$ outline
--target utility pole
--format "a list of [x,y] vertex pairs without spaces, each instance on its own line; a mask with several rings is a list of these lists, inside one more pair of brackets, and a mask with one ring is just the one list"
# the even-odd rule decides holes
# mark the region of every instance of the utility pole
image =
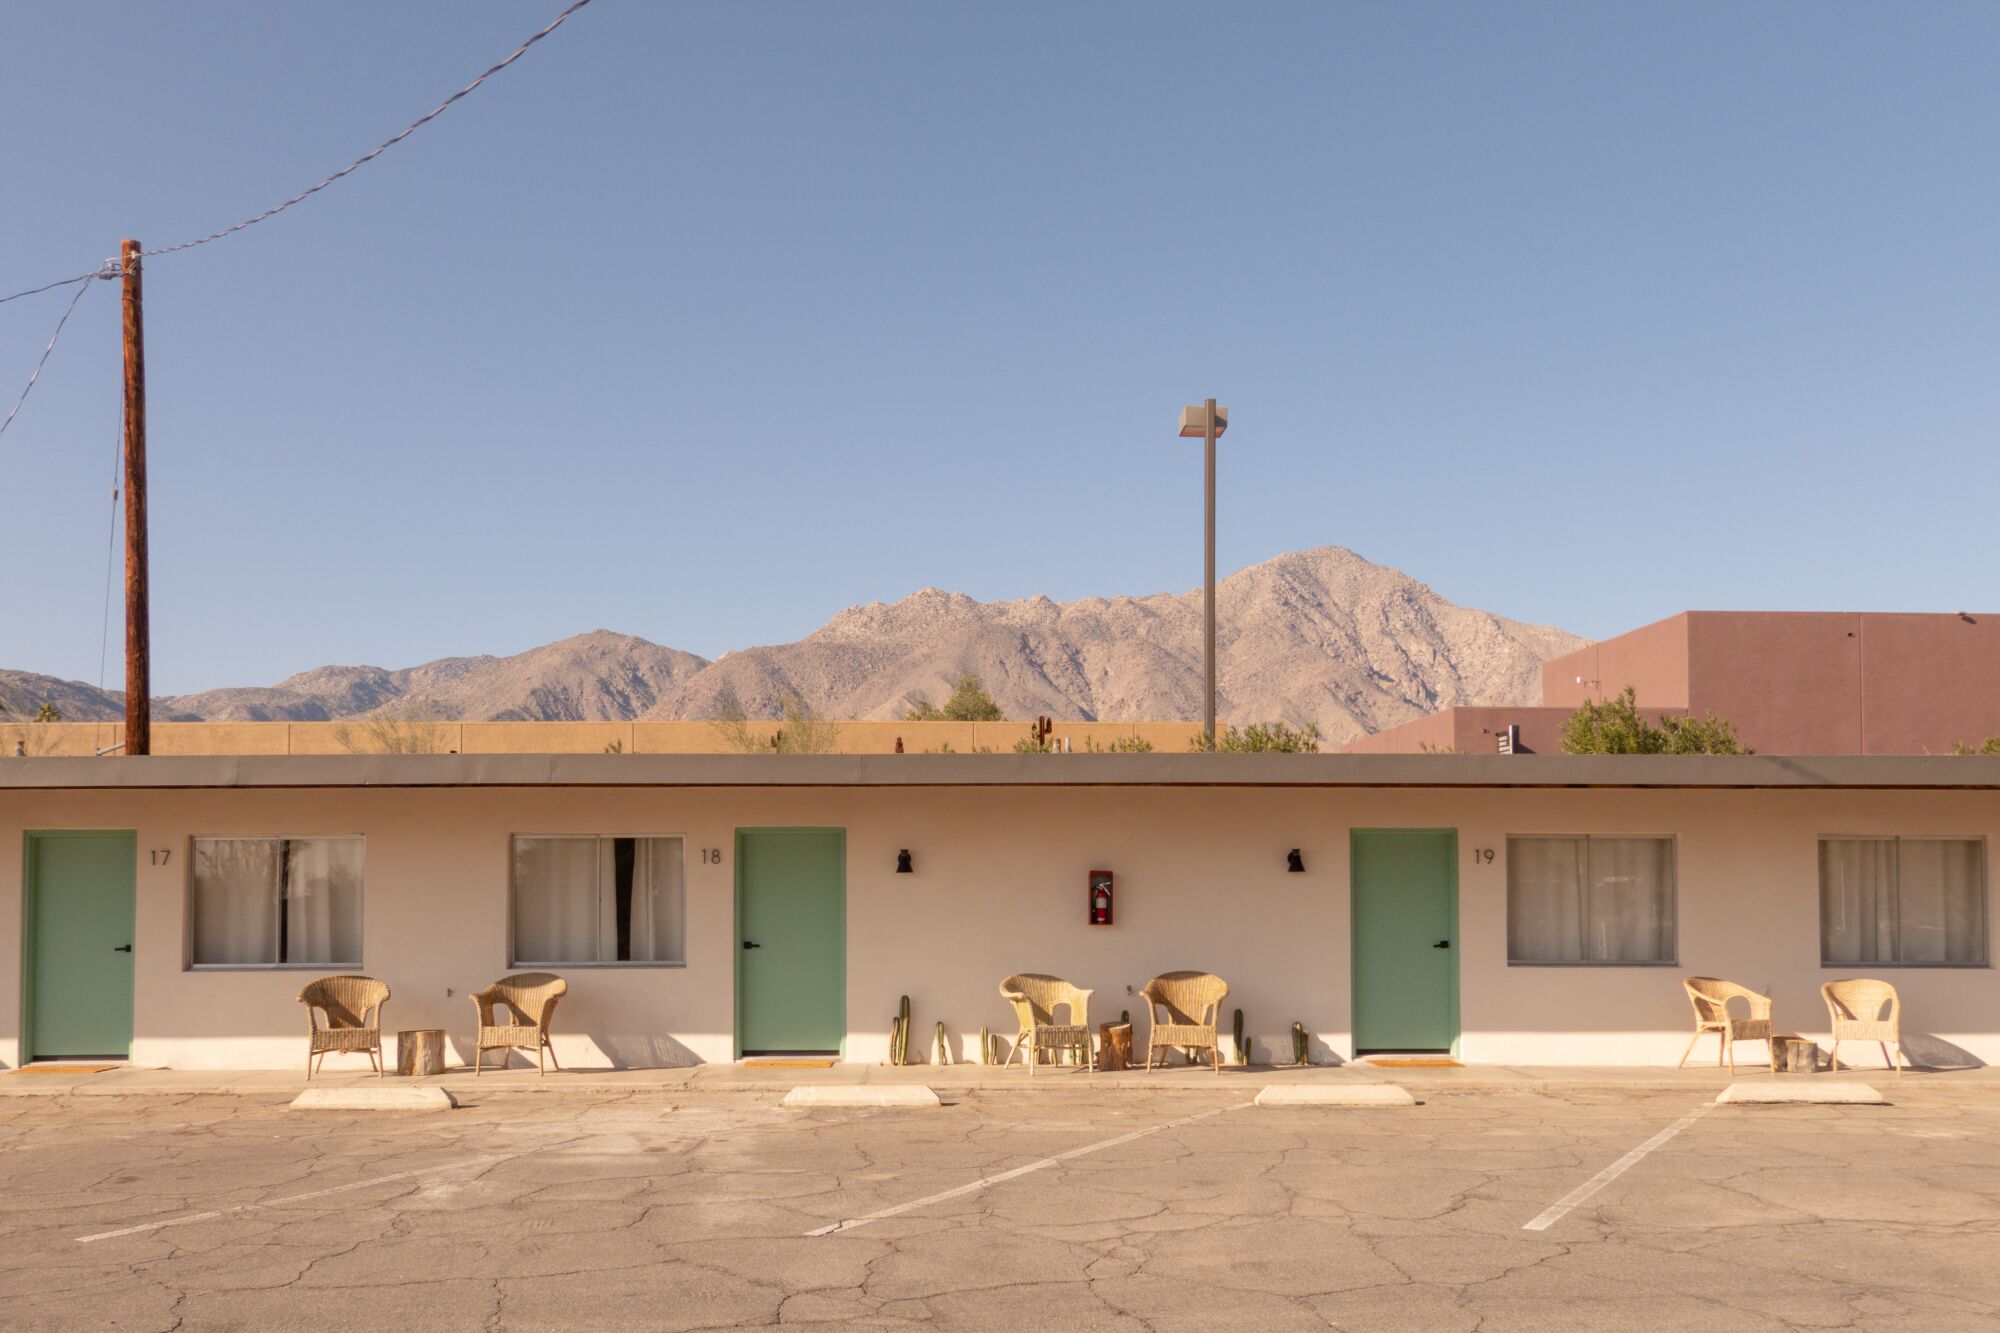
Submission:
[[125,550],[126,710],[123,754],[150,755],[150,679],[144,369],[140,242],[127,238],[121,245],[123,301],[124,403],[123,459],[125,498]]

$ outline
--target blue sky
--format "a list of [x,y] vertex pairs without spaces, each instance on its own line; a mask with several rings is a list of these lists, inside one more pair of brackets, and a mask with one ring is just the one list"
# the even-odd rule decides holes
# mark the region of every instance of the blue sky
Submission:
[[[1173,438],[1176,409],[1214,392],[1234,413],[1223,457],[1220,556],[1225,571],[1325,542],[1407,570],[1455,601],[1600,636],[1687,608],[1996,609],[1995,495],[2000,493],[2000,8],[1978,6],[651,4],[598,0],[520,62],[383,158],[278,219],[147,269],[156,688],[263,682],[327,661],[405,665],[450,653],[507,652],[603,625],[702,653],[798,637],[844,606],[939,584],[984,598],[1187,590],[1201,576],[1199,447]],[[0,292],[91,268],[128,235],[162,246],[226,225],[303,188],[425,111],[555,13],[545,1],[475,5],[13,5],[0,23]],[[0,664],[97,680],[118,404],[117,298],[111,283],[90,291],[0,453]],[[67,295],[0,305],[0,412],[13,401]]]

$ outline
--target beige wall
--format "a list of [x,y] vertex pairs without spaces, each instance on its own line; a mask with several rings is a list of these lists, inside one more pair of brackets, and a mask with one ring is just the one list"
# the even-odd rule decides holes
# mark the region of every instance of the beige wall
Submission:
[[[734,748],[714,723],[703,721],[635,722],[448,722],[403,723],[399,735],[428,751],[475,754],[526,753],[601,753],[614,744],[628,754],[727,753]],[[263,755],[380,752],[387,748],[366,722],[294,722],[194,723],[154,722],[151,732],[155,755]],[[1007,754],[1028,732],[1029,722],[1018,720],[988,723],[848,721],[834,723],[836,753],[894,753],[899,738],[909,754],[945,748],[968,754],[984,748]],[[0,723],[0,756],[13,756],[18,741],[30,755],[90,755],[122,743],[123,722]],[[1197,722],[1055,722],[1052,736],[1078,751],[1141,738],[1162,752],[1185,752],[1201,729]],[[745,725],[745,735],[765,744],[780,723],[755,720]]]
[[[1313,1030],[1317,1057],[1350,1055],[1347,839],[1352,827],[1453,827],[1459,834],[1462,1055],[1471,1062],[1672,1064],[1690,1030],[1682,974],[1721,975],[1773,993],[1782,1028],[1823,1037],[1819,982],[1843,974],[1818,966],[1816,837],[1836,833],[1966,834],[2000,836],[2000,795],[1990,792],[1409,789],[1089,788],[403,789],[6,792],[0,817],[0,1061],[18,1058],[22,831],[39,828],[136,828],[139,843],[135,1061],[186,1067],[293,1067],[302,1057],[303,1014],[292,997],[312,973],[184,971],[186,842],[192,835],[361,834],[367,837],[363,969],[391,983],[390,1027],[444,1026],[462,1058],[473,1012],[464,996],[506,971],[506,854],[510,832],[684,833],[688,840],[688,961],[685,969],[564,969],[572,985],[558,1022],[557,1050],[566,1066],[727,1060],[733,1056],[733,831],[740,826],[824,825],[848,830],[848,1058],[880,1061],[898,996],[912,996],[918,1052],[942,1019],[961,1058],[971,1057],[979,1025],[1007,1026],[996,982],[1017,969],[1055,972],[1096,989],[1093,1022],[1141,1007],[1128,992],[1159,971],[1192,966],[1222,973],[1262,1052],[1286,1052],[1292,1019]],[[1505,963],[1505,835],[1531,832],[1667,833],[1678,837],[1680,966],[1673,968],[1518,968]],[[1902,989],[1913,1050],[1957,1048],[1983,1061],[2000,1061],[2000,975],[1989,969],[1879,969]],[[1117,924],[1084,925],[1084,879],[1093,867],[1117,873]],[[1284,853],[1302,847],[1308,873],[1286,874]],[[916,874],[893,874],[896,849],[912,850]],[[703,865],[702,847],[722,849],[723,865]],[[148,864],[153,848],[173,850],[167,867]]]

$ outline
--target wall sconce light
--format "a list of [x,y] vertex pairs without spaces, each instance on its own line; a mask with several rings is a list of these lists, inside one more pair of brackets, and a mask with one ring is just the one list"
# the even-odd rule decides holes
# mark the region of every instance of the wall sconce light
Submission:
[[1287,872],[1292,873],[1303,873],[1305,869],[1300,849],[1295,848],[1290,850],[1287,856]]
[[895,873],[902,874],[913,874],[912,858],[909,849],[903,849],[898,852]]

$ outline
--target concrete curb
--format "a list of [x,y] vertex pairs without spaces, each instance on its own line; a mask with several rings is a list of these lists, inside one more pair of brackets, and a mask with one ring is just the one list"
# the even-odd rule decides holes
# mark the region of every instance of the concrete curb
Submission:
[[1716,1097],[1716,1104],[1770,1105],[1775,1104],[1840,1105],[1886,1105],[1886,1099],[1872,1086],[1856,1082],[1821,1082],[1732,1084]]
[[1413,1107],[1417,1102],[1408,1090],[1396,1084],[1368,1083],[1344,1086],[1327,1084],[1270,1085],[1263,1088],[1254,1099],[1254,1104],[1261,1107],[1326,1106],[1345,1107]]
[[453,1109],[457,1103],[450,1093],[439,1087],[365,1087],[308,1088],[289,1103],[290,1109],[311,1110],[348,1110],[436,1112]]
[[804,1085],[793,1087],[782,1100],[782,1106],[797,1108],[832,1107],[907,1108],[935,1108],[941,1105],[940,1097],[930,1088],[922,1085],[897,1084],[893,1085]]

